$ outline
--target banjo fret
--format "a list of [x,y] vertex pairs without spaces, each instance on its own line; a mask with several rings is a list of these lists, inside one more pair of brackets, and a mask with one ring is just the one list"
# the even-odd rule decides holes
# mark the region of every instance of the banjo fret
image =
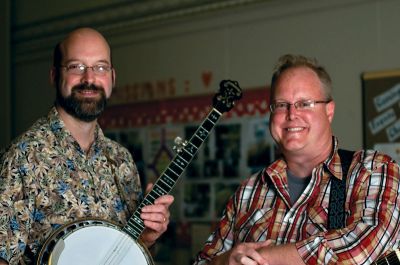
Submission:
[[169,168],[163,173],[172,179],[176,182],[176,181],[179,177],[180,175],[177,174]]
[[[160,178],[160,180],[161,180],[170,186],[173,186],[175,183],[174,179],[170,178],[168,175],[164,174],[162,174]],[[177,168],[175,165],[174,167],[174,172],[177,172],[175,171]],[[173,170],[172,168],[171,170]]]
[[[157,191],[156,189],[157,193],[159,190],[162,197],[164,195],[168,194],[169,191],[168,190],[164,190],[160,185],[157,185]],[[158,197],[155,197],[153,202],[159,197],[161,196],[157,196]],[[157,195],[157,194],[158,193],[154,194]]]
[[154,190],[148,194],[144,199],[145,200],[143,200],[141,205],[139,205],[138,210],[140,210],[144,207],[142,206],[151,205],[154,201],[155,199],[156,198],[151,195],[157,191]]
[[188,162],[181,157],[178,157],[172,162],[175,163],[184,169],[187,166]]
[[187,153],[188,151],[192,157],[193,158],[199,148],[198,148],[196,144],[198,144],[200,146],[203,142],[204,140],[199,137],[196,134],[193,140],[193,141],[190,142],[188,146],[184,149]]
[[190,149],[187,150],[192,154],[196,153],[196,152],[198,148],[198,146],[200,146],[203,142],[204,141],[201,137],[196,134],[195,133],[193,140],[190,144],[192,145],[193,151],[192,149],[188,150]]
[[124,227],[123,231],[130,235],[130,236],[136,240],[138,239],[141,233],[141,231],[136,231],[133,227],[126,225],[128,226]]
[[[175,175],[178,176],[178,179],[181,174],[173,170],[172,167],[169,167],[168,170],[172,172],[174,176]],[[167,175],[168,177],[170,176],[168,175]],[[161,180],[163,179],[158,179]],[[165,173],[164,175],[166,175]]]
[[141,219],[139,214],[137,211],[137,214],[134,214],[133,218],[129,220],[127,224],[131,225],[133,228],[140,229],[140,230],[144,228],[144,224],[142,219]]
[[168,192],[173,188],[167,185],[162,181],[158,181],[160,182],[157,182],[157,185],[161,187],[162,189],[168,193]]
[[184,165],[179,164],[176,160],[172,162],[170,166],[172,170],[173,169],[176,172],[180,174],[183,173],[184,170],[185,169],[181,167]]
[[186,166],[187,166],[189,162],[190,162],[193,157],[190,152],[187,151],[187,148],[185,148],[179,155],[181,158],[187,162]]
[[215,124],[215,123],[211,121],[211,120],[207,118],[206,120],[205,118],[205,120],[201,126],[207,130],[207,131],[211,131],[211,130]]
[[169,189],[173,189],[172,188],[173,183],[171,186],[171,183],[168,183],[162,179],[158,180],[161,182],[159,183],[162,183],[168,187]]
[[168,192],[162,189],[163,188],[159,186],[161,185],[158,185],[154,187],[154,193],[157,193],[154,195],[159,195],[153,198],[153,202],[159,197],[163,196],[161,195],[166,195]]
[[136,219],[137,223],[129,223],[129,225],[128,226],[136,232],[140,234],[144,228],[144,224],[140,223],[142,221],[140,221],[135,218],[135,221]]
[[[199,148],[201,144],[207,137],[209,133],[209,131],[208,131],[204,128],[201,126],[197,132],[196,135],[198,137],[202,140],[201,141],[200,145],[199,145],[195,147]],[[194,145],[194,142],[193,143]]]

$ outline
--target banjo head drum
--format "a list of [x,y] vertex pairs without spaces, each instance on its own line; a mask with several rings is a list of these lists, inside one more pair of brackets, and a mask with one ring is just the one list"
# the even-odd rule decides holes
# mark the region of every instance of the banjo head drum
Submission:
[[98,264],[105,265],[117,264],[124,265],[143,265],[154,264],[146,247],[139,241],[134,240],[126,233],[124,233],[118,225],[102,220],[90,219],[92,220],[83,220],[71,223],[67,226],[64,226],[55,232],[46,242],[47,247],[40,252],[39,257],[38,264],[59,265],[71,265],[69,264],[80,265]]

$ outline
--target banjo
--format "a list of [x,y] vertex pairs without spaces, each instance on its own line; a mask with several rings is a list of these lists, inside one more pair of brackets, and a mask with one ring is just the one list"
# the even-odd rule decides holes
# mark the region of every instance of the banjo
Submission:
[[223,113],[229,111],[234,105],[235,101],[241,98],[242,92],[237,81],[223,80],[220,84],[220,89],[213,99],[213,108],[192,136],[189,141],[184,141],[178,137],[175,141],[178,147],[173,147],[178,152],[155,183],[152,189],[144,198],[124,227],[112,222],[95,218],[80,220],[67,224],[55,230],[45,242],[36,259],[36,265],[86,265],[93,264],[110,265],[115,264],[128,265],[153,265],[154,263],[148,250],[139,238],[145,227],[143,221],[140,217],[141,210],[144,206],[153,204],[156,198],[169,193],[215,125]]

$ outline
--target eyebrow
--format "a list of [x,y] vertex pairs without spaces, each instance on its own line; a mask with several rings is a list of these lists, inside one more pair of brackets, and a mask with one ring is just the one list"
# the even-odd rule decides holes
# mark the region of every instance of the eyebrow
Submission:
[[[65,64],[74,63],[79,63],[87,65],[80,60],[78,59],[69,59],[71,60],[67,60],[66,59]],[[111,62],[107,61],[109,60],[102,59],[97,61],[93,64],[95,65],[101,63],[102,63],[106,64],[111,65]]]
[[[281,102],[290,103],[292,102],[286,100],[280,99],[273,99],[275,100],[271,100],[271,102],[276,102],[283,103]],[[292,103],[294,103],[302,101],[307,101],[312,100],[314,99],[306,98],[302,98],[297,100],[296,100]]]

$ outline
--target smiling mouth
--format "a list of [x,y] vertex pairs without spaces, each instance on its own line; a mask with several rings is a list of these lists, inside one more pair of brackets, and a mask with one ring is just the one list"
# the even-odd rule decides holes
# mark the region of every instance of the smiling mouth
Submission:
[[100,91],[89,89],[85,89],[83,90],[75,91],[82,96],[96,96],[100,94]]
[[304,127],[293,127],[291,128],[286,128],[287,131],[292,132],[298,132],[304,130]]
[[86,89],[88,90],[81,90],[77,92],[79,92],[85,94],[98,93],[98,91],[96,90]]

